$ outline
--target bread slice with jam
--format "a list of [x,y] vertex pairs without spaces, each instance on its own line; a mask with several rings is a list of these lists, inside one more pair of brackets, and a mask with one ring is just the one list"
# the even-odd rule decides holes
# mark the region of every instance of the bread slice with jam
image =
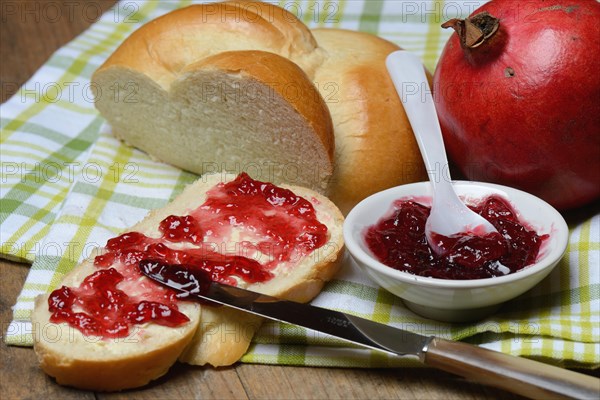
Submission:
[[111,391],[142,386],[166,373],[177,359],[191,364],[220,366],[233,364],[246,352],[253,335],[260,324],[260,318],[224,307],[216,307],[180,299],[174,291],[163,287],[142,275],[139,269],[140,261],[149,260],[203,269],[216,281],[291,300],[305,302],[314,298],[338,269],[343,247],[342,229],[343,215],[331,201],[311,189],[279,186],[255,180],[244,173],[237,176],[218,174],[204,176],[188,187],[172,202],[163,208],[153,211],[142,221],[123,234],[108,241],[107,245],[66,275],[57,289],[50,294],[38,298],[32,317],[34,328],[34,347],[43,370],[62,384],[90,390]]

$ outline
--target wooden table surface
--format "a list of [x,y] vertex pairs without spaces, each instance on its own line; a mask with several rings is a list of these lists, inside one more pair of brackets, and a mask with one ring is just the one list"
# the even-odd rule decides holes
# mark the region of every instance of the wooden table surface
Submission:
[[[316,368],[242,364],[227,368],[217,369],[176,364],[165,377],[143,389],[107,394],[80,391],[59,386],[39,369],[33,349],[5,346],[3,339],[0,348],[1,371],[0,380],[0,398],[4,400],[16,398],[48,399],[59,398],[138,398],[265,399],[451,399],[518,399],[515,395],[467,381],[449,374],[429,369],[362,369]],[[87,4],[81,1],[57,1],[52,4],[63,7],[62,17],[46,16],[41,12],[35,13],[35,2],[2,1],[0,32],[0,56],[1,102],[6,101],[47,59],[55,50],[76,36],[94,21],[78,11]],[[11,309],[28,273],[28,265],[0,260],[0,272],[1,336],[5,333],[12,316]],[[89,1],[106,11],[114,1]],[[21,11],[34,10],[28,13]]]

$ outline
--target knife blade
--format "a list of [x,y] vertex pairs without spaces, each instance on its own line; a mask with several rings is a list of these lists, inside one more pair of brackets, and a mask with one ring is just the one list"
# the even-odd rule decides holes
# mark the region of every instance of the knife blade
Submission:
[[432,336],[425,336],[341,312],[306,304],[289,301],[212,281],[205,271],[185,265],[170,265],[152,260],[144,260],[139,263],[140,271],[148,277],[179,292],[178,297],[184,299],[213,302],[274,320],[312,329],[358,345],[400,356],[416,356],[423,364],[532,398],[597,398],[600,391],[600,379],[528,359],[508,355],[460,342],[456,342]]

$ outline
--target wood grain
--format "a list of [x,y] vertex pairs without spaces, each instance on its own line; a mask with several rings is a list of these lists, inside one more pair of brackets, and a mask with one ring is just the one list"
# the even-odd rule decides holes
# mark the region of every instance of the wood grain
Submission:
[[[33,349],[6,346],[2,339],[0,346],[0,398],[4,400],[29,398],[34,399],[97,399],[155,399],[174,398],[223,399],[414,399],[516,399],[521,398],[510,393],[469,382],[450,374],[429,369],[360,369],[318,368],[239,364],[231,368],[213,369],[177,364],[161,379],[145,388],[117,393],[92,393],[59,386],[39,369]],[[69,13],[69,7],[83,8],[90,2],[106,11],[114,1],[52,1],[62,8],[64,17],[57,20],[45,17],[40,11],[38,19],[35,13],[22,13],[42,6],[46,2],[28,1],[5,1],[1,2],[0,47],[0,63],[1,101],[6,101],[44,62],[57,48],[66,43],[88,27],[94,21],[81,12]],[[5,333],[12,316],[11,309],[25,280],[28,270],[28,265],[0,260],[0,296],[1,336]]]

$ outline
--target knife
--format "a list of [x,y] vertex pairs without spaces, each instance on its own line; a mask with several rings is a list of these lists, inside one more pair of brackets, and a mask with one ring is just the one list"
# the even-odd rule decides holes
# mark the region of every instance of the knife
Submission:
[[171,265],[152,260],[143,260],[138,265],[144,275],[179,292],[177,298],[217,303],[274,320],[312,329],[358,345],[400,356],[415,356],[426,365],[531,398],[561,398],[598,399],[600,392],[600,379],[528,359],[509,355],[460,342],[451,341],[433,336],[425,336],[341,312],[296,302],[289,301],[212,281],[208,273],[197,268],[183,265]]

